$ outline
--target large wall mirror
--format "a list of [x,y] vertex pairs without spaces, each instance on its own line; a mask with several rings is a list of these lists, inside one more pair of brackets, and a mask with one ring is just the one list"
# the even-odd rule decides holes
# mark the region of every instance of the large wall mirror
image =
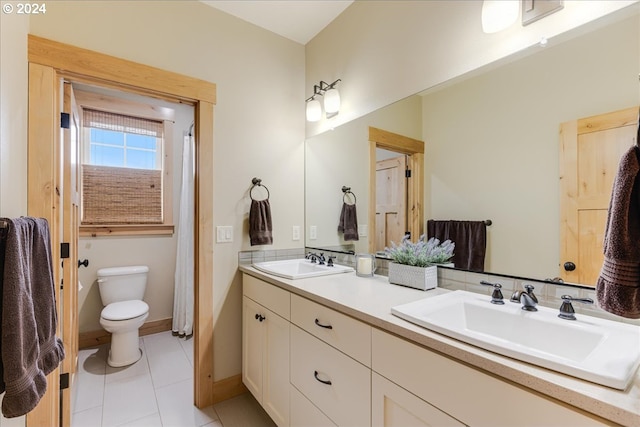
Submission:
[[[429,89],[307,140],[305,151],[305,245],[316,248],[334,248],[344,246],[357,252],[369,252],[370,239],[375,239],[375,224],[369,224],[370,186],[370,148],[367,129],[374,127],[424,141],[424,227],[428,219],[491,220],[492,225],[487,228],[487,249],[484,271],[543,280],[560,276],[560,242],[560,127],[562,123],[640,105],[640,40],[638,6],[633,6],[574,30],[560,41],[550,40],[546,47],[538,46],[451,82]],[[343,201],[342,186],[349,186],[356,197],[359,234],[358,241],[346,241],[337,228]]]

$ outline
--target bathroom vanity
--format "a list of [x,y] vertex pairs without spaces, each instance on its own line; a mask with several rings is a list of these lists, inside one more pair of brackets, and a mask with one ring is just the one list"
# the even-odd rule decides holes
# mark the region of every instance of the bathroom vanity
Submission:
[[294,280],[273,276],[242,264],[243,278],[243,382],[278,426],[333,426],[479,425],[528,426],[552,425],[573,426],[606,425],[640,425],[640,374],[636,373],[631,385],[623,391],[602,386],[499,355],[414,325],[391,314],[391,307],[450,292],[439,288],[425,292],[389,284],[385,276],[358,277],[353,273]]

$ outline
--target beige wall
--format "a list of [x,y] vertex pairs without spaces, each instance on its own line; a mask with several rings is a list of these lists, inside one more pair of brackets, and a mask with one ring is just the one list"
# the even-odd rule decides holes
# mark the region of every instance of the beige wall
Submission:
[[481,28],[481,15],[482,1],[357,1],[317,36],[306,45],[306,97],[312,94],[313,84],[321,80],[331,82],[338,78],[342,79],[339,88],[343,102],[340,114],[332,119],[307,124],[306,136],[315,135],[396,101],[464,74],[537,44],[542,36],[550,38],[638,1],[565,1],[563,10],[525,27],[518,23],[499,33],[484,34]]
[[[408,98],[345,124],[333,130],[308,139],[306,144],[305,163],[306,186],[305,203],[307,228],[306,233],[308,246],[334,246],[344,244],[354,244],[357,252],[368,252],[369,237],[375,232],[375,224],[368,224],[369,189],[369,125],[416,139],[422,139],[422,129],[421,98],[416,96]],[[368,234],[355,242],[344,242],[342,233],[336,232],[343,201],[342,185],[350,186],[357,199],[356,206],[360,233],[363,225],[368,225]],[[316,226],[318,239],[309,240],[309,228],[312,224]]]
[[[144,299],[150,306],[148,322],[172,317],[177,238],[175,233],[173,236],[112,237],[106,236],[81,238],[79,244],[79,259],[89,259],[89,267],[79,269],[79,278],[83,286],[79,293],[79,326],[80,332],[101,330],[99,319],[102,306],[97,281],[97,270],[101,268],[125,265],[148,265],[150,270]],[[182,150],[184,137],[194,119],[194,108],[189,105],[173,103],[137,95],[94,89],[92,90],[111,96],[172,109],[174,114],[173,132],[168,146],[171,162],[164,166],[172,171],[173,209],[173,218],[177,232],[180,201],[182,158]]]
[[[0,13],[0,173],[0,217],[14,217],[27,214],[26,174],[27,162],[27,99],[28,81],[27,52],[27,36],[29,28],[28,17],[10,14]],[[0,427],[23,427],[25,423],[25,417],[6,419],[0,415]]]
[[304,111],[304,47],[195,1],[85,2],[62,2],[48,3],[46,16],[31,19],[31,30],[33,34],[217,83],[218,102],[215,108],[214,129],[214,225],[230,225],[234,227],[234,242],[214,246],[215,381],[241,373],[241,283],[237,268],[237,251],[250,249],[247,224],[249,204],[248,192],[253,176],[261,177],[270,190],[274,227],[274,245],[266,248],[302,247],[304,240],[291,241],[291,226],[303,225]]
[[488,230],[489,254],[486,265],[488,271],[545,279],[559,276],[559,125],[563,122],[639,105],[638,82],[640,50],[639,14],[602,29],[555,46],[549,46],[530,56],[424,97],[423,107],[426,156],[425,217],[439,219],[491,219],[493,224]]

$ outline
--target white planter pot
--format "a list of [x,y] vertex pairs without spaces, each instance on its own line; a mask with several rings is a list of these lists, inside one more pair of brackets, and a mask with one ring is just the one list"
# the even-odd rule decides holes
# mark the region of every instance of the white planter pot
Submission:
[[390,283],[405,286],[422,290],[429,290],[437,287],[437,266],[420,267],[401,264],[390,262],[388,269],[389,274],[388,278]]

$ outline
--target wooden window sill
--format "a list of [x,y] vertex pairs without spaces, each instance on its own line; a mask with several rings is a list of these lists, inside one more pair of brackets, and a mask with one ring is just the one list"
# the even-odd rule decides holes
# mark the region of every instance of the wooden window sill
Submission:
[[174,225],[158,224],[137,224],[135,225],[81,225],[79,231],[80,237],[114,236],[129,236],[152,235],[173,235],[174,231]]

